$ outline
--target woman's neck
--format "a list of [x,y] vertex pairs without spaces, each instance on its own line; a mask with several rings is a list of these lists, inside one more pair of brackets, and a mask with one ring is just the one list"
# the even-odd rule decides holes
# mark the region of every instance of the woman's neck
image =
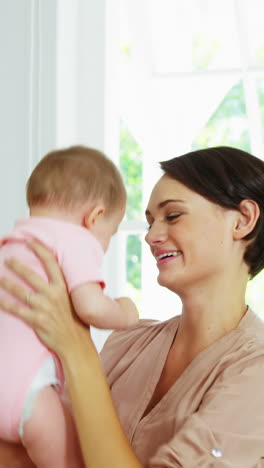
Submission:
[[179,327],[177,335],[177,342],[182,344],[183,347],[194,353],[205,348],[228,333],[236,327],[246,312],[247,308],[245,301],[245,292],[247,281],[247,274],[240,276],[239,280],[234,276],[234,280],[224,278],[222,284],[212,285],[205,288],[197,287],[182,296],[183,308]]

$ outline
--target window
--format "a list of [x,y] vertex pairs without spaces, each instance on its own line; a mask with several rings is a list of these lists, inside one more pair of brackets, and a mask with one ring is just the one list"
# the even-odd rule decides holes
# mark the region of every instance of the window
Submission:
[[[176,295],[157,285],[155,262],[144,242],[146,225],[143,213],[152,187],[160,175],[158,161],[182,154],[196,148],[224,144],[239,147],[259,156],[264,154],[264,40],[263,29],[264,5],[262,0],[100,0],[94,2],[58,0],[58,23],[57,146],[81,143],[105,150],[121,168],[125,180],[129,201],[126,217],[108,252],[106,271],[111,295],[128,294],[138,305],[142,317],[165,319],[180,312],[180,302]],[[247,294],[252,307],[264,317],[264,275],[262,271],[249,285]]]
[[[157,162],[198,148],[221,145],[229,145],[243,149],[259,156],[264,154],[264,41],[262,20],[264,13],[264,3],[260,0],[188,0],[138,1],[122,0],[119,4],[120,49],[119,54],[119,88],[120,166],[125,179],[129,201],[126,218],[121,227],[120,239],[124,242],[126,279],[126,292],[138,303],[142,317],[165,319],[180,311],[180,303],[174,295],[156,285],[154,261],[150,257],[147,247],[142,245],[145,229],[143,213],[151,187],[159,174]],[[262,271],[248,286],[247,294],[249,303],[264,318],[264,275]]]

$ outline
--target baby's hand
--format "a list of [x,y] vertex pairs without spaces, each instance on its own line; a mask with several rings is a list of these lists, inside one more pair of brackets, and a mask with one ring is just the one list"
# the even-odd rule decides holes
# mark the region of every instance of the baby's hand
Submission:
[[115,300],[119,305],[126,315],[127,317],[127,325],[129,326],[133,326],[137,324],[139,319],[139,314],[136,306],[132,300],[130,298],[126,297],[120,297],[115,299]]

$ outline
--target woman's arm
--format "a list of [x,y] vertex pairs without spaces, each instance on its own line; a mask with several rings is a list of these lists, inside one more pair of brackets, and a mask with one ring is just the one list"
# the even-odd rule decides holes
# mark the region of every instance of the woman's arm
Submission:
[[52,254],[45,247],[33,242],[30,246],[42,262],[49,278],[49,284],[43,280],[31,270],[15,260],[8,262],[9,268],[33,288],[35,292],[28,296],[28,291],[20,285],[13,283],[7,279],[1,279],[0,285],[23,302],[24,306],[5,301],[0,301],[1,307],[19,317],[33,327],[43,342],[58,354],[63,364],[67,386],[71,401],[84,459],[87,468],[142,468],[131,448],[125,436],[114,407],[109,389],[101,366],[101,362],[88,332],[73,312],[71,306],[62,274]]
[[104,376],[99,358],[89,334],[81,326],[79,330],[79,338],[75,343],[74,352],[65,353],[61,357],[64,369],[70,397],[72,402],[74,415],[79,435],[84,458],[88,468],[111,468],[139,468],[142,466],[136,458],[125,436],[114,407],[108,385]]

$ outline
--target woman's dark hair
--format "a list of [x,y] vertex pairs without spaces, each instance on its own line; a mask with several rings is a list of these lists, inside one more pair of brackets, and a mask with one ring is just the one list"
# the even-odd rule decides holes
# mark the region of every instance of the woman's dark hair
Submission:
[[245,252],[244,259],[248,266],[251,279],[261,271],[264,267],[264,162],[260,159],[242,150],[230,147],[222,146],[198,150],[174,158],[167,161],[160,162],[160,165],[165,174],[175,179],[194,191],[211,201],[223,207],[231,209],[239,210],[240,202],[245,199],[249,199],[253,200],[258,204],[260,211],[260,215],[254,229],[245,238],[246,241],[252,239]]

